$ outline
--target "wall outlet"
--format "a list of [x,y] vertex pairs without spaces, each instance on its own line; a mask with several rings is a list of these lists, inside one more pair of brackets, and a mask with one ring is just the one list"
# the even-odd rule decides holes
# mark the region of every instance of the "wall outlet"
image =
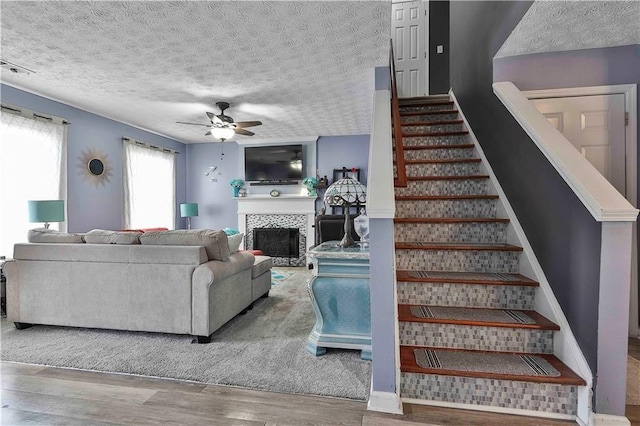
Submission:
[[442,54],[444,49],[443,50],[443,45],[437,45],[437,54]]

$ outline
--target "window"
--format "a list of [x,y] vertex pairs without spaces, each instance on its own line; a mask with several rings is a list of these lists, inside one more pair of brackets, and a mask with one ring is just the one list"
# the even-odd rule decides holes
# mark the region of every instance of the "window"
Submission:
[[175,155],[173,151],[152,146],[132,139],[124,138],[124,181],[125,203],[125,228],[130,229],[135,229],[157,227],[175,228]]
[[[13,244],[21,242],[27,242],[27,230],[43,226],[43,224],[29,223],[27,200],[66,200],[66,127],[61,119],[44,117],[40,115],[24,109],[8,108],[3,105],[3,110],[0,114],[0,198],[2,205],[0,209],[0,254],[10,258],[13,254]],[[66,222],[51,224],[51,228],[66,231]]]

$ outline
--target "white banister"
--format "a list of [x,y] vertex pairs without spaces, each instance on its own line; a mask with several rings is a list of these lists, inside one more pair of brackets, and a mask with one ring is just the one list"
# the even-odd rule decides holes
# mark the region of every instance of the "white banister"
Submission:
[[392,150],[391,137],[391,117],[390,90],[376,90],[374,94],[373,117],[373,124],[370,138],[367,192],[367,215],[371,218],[393,218],[395,214]]
[[614,221],[618,222],[635,221],[639,211],[631,205],[578,151],[562,134],[550,124],[547,120],[512,82],[499,82],[493,84],[493,90],[496,95],[538,147],[596,220],[600,222]]

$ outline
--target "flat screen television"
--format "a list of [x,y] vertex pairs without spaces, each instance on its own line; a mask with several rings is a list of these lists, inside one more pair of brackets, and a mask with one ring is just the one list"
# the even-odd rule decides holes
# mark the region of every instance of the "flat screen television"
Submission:
[[244,151],[245,165],[245,181],[274,182],[282,183],[294,182],[302,179],[303,169],[303,153],[301,144],[293,144],[295,145],[265,146],[245,147]]

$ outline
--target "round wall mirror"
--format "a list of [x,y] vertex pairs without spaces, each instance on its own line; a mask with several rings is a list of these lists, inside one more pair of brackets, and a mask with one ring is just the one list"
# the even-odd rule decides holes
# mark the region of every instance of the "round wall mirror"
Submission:
[[95,176],[99,176],[103,174],[105,168],[103,163],[101,159],[94,158],[88,161],[88,169],[91,174]]

